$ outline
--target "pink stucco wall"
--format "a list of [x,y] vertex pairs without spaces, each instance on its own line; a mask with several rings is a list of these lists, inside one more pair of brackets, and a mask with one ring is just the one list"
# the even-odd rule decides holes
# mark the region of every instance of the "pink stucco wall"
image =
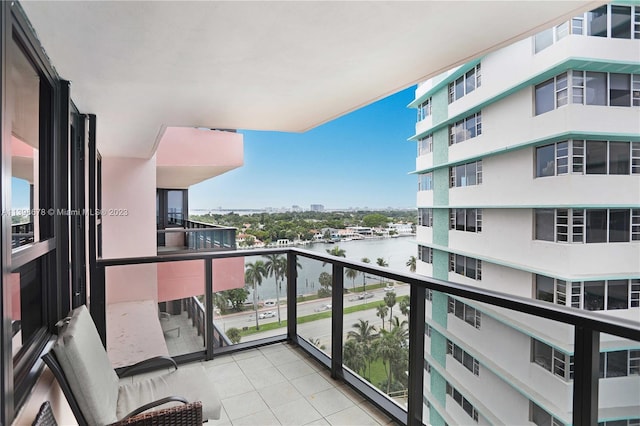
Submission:
[[233,165],[237,167],[243,165],[243,134],[231,132],[204,130],[188,127],[167,127],[160,141],[156,154],[158,166],[212,166]]
[[[193,260],[191,261],[167,262],[157,264],[158,296],[159,302],[179,299],[204,294],[204,260]],[[233,258],[231,259],[214,259],[212,268],[213,276],[213,288],[214,292],[244,287],[244,258]]]
[[[155,157],[148,159],[109,157],[102,157],[102,183],[103,209],[106,213],[102,216],[103,258],[114,258],[148,256],[155,256],[157,252],[156,223],[156,164]],[[157,269],[155,264],[126,267],[111,267],[106,269],[107,303],[144,299],[157,300]]]

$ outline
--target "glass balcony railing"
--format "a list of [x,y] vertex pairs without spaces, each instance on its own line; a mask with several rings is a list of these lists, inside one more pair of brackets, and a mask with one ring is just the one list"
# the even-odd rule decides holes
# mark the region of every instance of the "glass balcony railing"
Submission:
[[157,230],[157,241],[158,253],[163,253],[184,251],[213,250],[219,249],[224,250],[235,250],[236,246],[236,228],[225,227],[199,222],[187,220],[181,220],[174,223],[179,226],[162,229]]
[[123,346],[112,335],[144,335],[145,356],[154,356],[153,350],[167,353],[180,362],[213,359],[220,355],[286,341],[298,346],[339,381],[347,385],[398,423],[411,425],[430,424],[594,424],[640,417],[637,395],[640,388],[640,322],[433,279],[300,249],[287,248],[244,251],[206,251],[139,258],[97,260],[97,278],[92,282],[90,311],[111,357],[121,351],[121,367],[133,362],[131,346]]

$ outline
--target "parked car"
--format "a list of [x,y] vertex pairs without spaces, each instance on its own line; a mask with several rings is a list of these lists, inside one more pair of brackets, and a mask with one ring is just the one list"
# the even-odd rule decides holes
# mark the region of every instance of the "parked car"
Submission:
[[314,310],[316,312],[320,312],[328,310],[331,310],[332,306],[331,304],[327,304],[319,307]]
[[395,291],[395,288],[392,286],[386,286],[384,289],[385,292],[390,292]]
[[264,306],[276,306],[276,301],[274,300],[268,300],[264,302]]
[[358,297],[359,300],[362,300],[374,297],[374,294],[370,293],[361,293],[363,294],[359,294]]
[[258,318],[260,319],[271,318],[276,316],[276,313],[272,311],[265,311],[267,312],[263,312],[259,313]]

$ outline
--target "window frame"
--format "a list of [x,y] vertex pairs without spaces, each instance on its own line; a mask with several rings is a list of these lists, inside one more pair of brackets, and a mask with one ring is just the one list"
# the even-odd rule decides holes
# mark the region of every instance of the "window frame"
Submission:
[[[481,63],[478,63],[477,65],[464,73],[448,84],[448,103],[450,104],[478,89],[481,85],[482,80],[481,77]],[[467,79],[473,79],[474,82],[472,90],[467,90]],[[459,84],[461,88],[461,93],[458,93],[457,88]],[[468,75],[472,72],[472,77]]]

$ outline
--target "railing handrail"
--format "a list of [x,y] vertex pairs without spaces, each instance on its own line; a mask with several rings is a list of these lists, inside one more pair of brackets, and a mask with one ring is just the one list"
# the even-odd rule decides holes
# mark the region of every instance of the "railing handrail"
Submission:
[[257,256],[268,254],[286,254],[290,253],[339,266],[377,275],[392,280],[404,282],[425,289],[429,289],[512,310],[580,327],[586,327],[590,329],[634,340],[640,342],[640,322],[635,322],[627,319],[610,316],[605,317],[601,314],[514,295],[476,287],[440,280],[409,272],[393,271],[384,267],[302,249],[288,247],[283,248],[224,251],[211,251],[126,258],[97,259],[97,267],[103,267],[191,260],[210,260],[234,257]]
[[175,227],[173,228],[158,229],[157,232],[158,234],[163,233],[206,233],[214,231],[235,231],[235,228],[225,228],[221,227],[211,228],[189,228]]
[[193,220],[189,219],[184,219],[185,224],[186,223],[192,223],[200,225],[202,225],[206,228],[224,229],[231,230],[237,230],[237,228],[235,227],[231,227],[219,225],[203,222]]

